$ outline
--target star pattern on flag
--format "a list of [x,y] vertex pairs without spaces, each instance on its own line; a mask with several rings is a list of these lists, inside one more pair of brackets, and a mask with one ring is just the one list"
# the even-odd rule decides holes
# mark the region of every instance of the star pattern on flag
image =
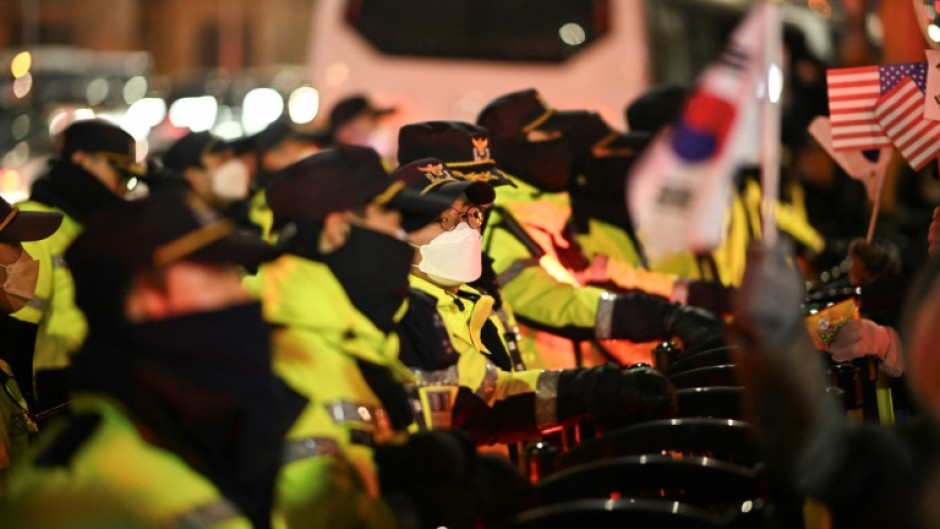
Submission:
[[880,93],[884,94],[892,89],[906,77],[911,77],[922,92],[926,91],[927,65],[926,61],[919,63],[908,63],[902,64],[884,65],[880,67]]

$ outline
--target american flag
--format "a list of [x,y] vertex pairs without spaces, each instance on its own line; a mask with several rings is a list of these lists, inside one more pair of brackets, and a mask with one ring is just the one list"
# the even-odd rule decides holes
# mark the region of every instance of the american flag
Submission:
[[827,81],[833,144],[835,151],[873,149],[890,145],[890,141],[876,121],[874,114],[874,108],[880,97],[888,92],[906,77],[910,77],[922,91],[926,89],[927,64],[924,62],[890,65],[832,69],[827,70]]
[[914,80],[906,78],[877,100],[875,108],[875,117],[882,129],[913,168],[919,172],[940,150],[940,121],[925,119],[923,113],[925,96]]

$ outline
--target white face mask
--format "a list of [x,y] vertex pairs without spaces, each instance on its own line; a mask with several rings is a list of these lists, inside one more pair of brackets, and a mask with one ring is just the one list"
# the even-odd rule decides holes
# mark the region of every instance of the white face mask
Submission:
[[250,173],[246,164],[241,159],[234,158],[225,162],[211,173],[211,188],[213,193],[221,199],[228,201],[244,200],[248,195],[250,180]]
[[6,296],[8,305],[14,312],[22,308],[35,297],[38,280],[40,263],[32,258],[24,249],[21,255],[14,263],[0,267],[5,268],[6,280],[0,287],[0,294]]
[[419,251],[422,258],[421,262],[415,266],[437,284],[444,287],[451,287],[472,282],[479,278],[482,272],[481,245],[481,233],[462,221],[454,230],[442,233],[425,245],[418,246]]

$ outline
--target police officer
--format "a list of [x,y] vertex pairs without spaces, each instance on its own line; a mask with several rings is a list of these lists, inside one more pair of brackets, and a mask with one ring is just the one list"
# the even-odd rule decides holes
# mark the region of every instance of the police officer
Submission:
[[[411,436],[407,435],[414,421],[413,401],[404,385],[412,380],[410,371],[398,360],[399,340],[394,331],[406,297],[413,250],[402,238],[400,213],[407,210],[424,218],[426,224],[451,204],[448,200],[418,195],[388,177],[375,150],[363,147],[337,146],[287,167],[268,188],[268,199],[287,254],[259,270],[266,319],[279,327],[275,334],[275,368],[280,376],[311,402],[287,437],[296,446],[294,462],[286,467],[282,483],[302,483],[302,475],[325,475],[351,462],[358,472],[358,487],[382,498],[400,521],[410,512],[418,516],[422,526],[471,527],[477,515],[471,482],[476,459],[471,441],[441,431]],[[310,503],[330,506],[331,498],[316,487],[293,486],[283,494],[288,518]]]
[[[672,303],[664,298],[639,292],[616,294],[599,288],[582,286],[575,280],[561,281],[544,267],[547,261],[556,271],[565,269],[560,263],[570,246],[557,238],[568,216],[553,215],[567,198],[541,191],[523,181],[500,173],[492,153],[487,128],[459,122],[424,122],[405,126],[399,132],[399,161],[404,164],[431,155],[445,161],[456,178],[488,181],[498,186],[495,206],[483,234],[483,249],[491,259],[502,294],[517,315],[534,325],[562,335],[583,338],[624,338],[639,342],[666,338],[679,337],[689,349],[706,347],[720,341],[721,322],[709,313]],[[558,157],[566,157],[570,150],[565,143],[549,139],[539,149],[541,162],[527,157],[537,167],[546,167],[549,174],[533,173],[557,181],[552,185],[564,186],[570,161],[565,162],[564,176],[554,167]],[[537,231],[525,229],[526,221],[553,222],[553,229]]]
[[0,361],[0,497],[2,493],[6,472],[12,461],[17,459],[25,450],[32,436],[38,429],[29,412],[30,407],[29,386],[19,386],[17,379],[27,381],[32,379],[31,365],[36,333],[36,325],[11,318],[8,314],[21,308],[34,297],[40,264],[23,249],[21,242],[39,240],[50,236],[61,224],[63,214],[54,212],[22,212],[0,198],[0,292]]
[[228,142],[238,159],[247,164],[252,175],[248,192],[250,196],[246,202],[236,202],[230,207],[231,215],[244,227],[259,231],[263,239],[272,243],[277,240],[277,236],[272,230],[273,216],[266,202],[265,190],[278,172],[300,160],[318,152],[328,141],[327,134],[302,130],[282,116],[256,134]]
[[398,110],[393,107],[380,107],[373,103],[366,95],[356,94],[343,98],[332,107],[329,116],[328,128],[333,144],[354,145],[372,147],[387,161],[393,159],[395,150],[395,131],[387,125],[388,118]]
[[[66,251],[76,286],[76,301],[89,321],[89,336],[72,363],[72,416],[50,431],[10,474],[7,502],[15,507],[23,499],[48,498],[31,504],[48,510],[62,494],[103,493],[119,507],[155,525],[174,527],[270,527],[275,484],[285,433],[303,407],[305,401],[272,374],[268,328],[261,318],[261,310],[241,287],[241,266],[251,269],[276,255],[276,250],[258,240],[236,234],[233,225],[195,195],[166,192],[143,200],[127,202],[99,215]],[[94,519],[101,513],[75,512],[74,517]]]
[[65,129],[61,139],[62,147],[49,172],[33,183],[29,200],[18,205],[22,211],[46,211],[63,213],[64,217],[59,229],[51,236],[40,241],[26,242],[23,248],[41,264],[35,297],[24,307],[12,315],[18,319],[39,325],[33,363],[35,395],[38,412],[50,410],[66,402],[67,374],[71,354],[80,346],[87,330],[84,318],[73,302],[74,288],[67,264],[63,256],[65,249],[95,214],[121,202],[121,198],[145,170],[136,160],[136,143],[130,135],[116,126],[105,121],[78,121]]
[[563,134],[571,143],[573,151],[572,177],[567,185],[571,206],[571,218],[576,240],[590,266],[583,275],[583,282],[600,285],[606,284],[615,289],[638,289],[665,297],[681,303],[704,308],[717,314],[730,314],[732,290],[715,281],[690,280],[650,269],[650,264],[627,211],[625,192],[630,168],[651,139],[648,134],[635,132],[626,134],[612,129],[597,113],[584,112]]
[[[431,223],[409,233],[408,240],[418,248],[410,279],[409,311],[399,327],[403,344],[413,343],[414,355],[403,346],[402,359],[410,366],[432,371],[422,373],[423,382],[433,385],[442,375],[455,377],[461,384],[453,412],[453,426],[470,431],[479,444],[533,439],[544,429],[575,420],[586,414],[605,422],[668,417],[675,411],[674,390],[666,379],[651,369],[643,368],[626,371],[607,366],[584,370],[546,371],[526,368],[512,334],[511,318],[501,318],[496,310],[509,310],[505,306],[497,308],[493,297],[467,284],[478,279],[482,272],[480,243],[484,209],[496,199],[494,189],[483,181],[457,181],[442,160],[430,158],[416,161],[399,168],[393,174],[423,194],[441,195],[453,201],[450,207]],[[436,365],[427,352],[441,349],[440,356],[449,366]],[[443,332],[435,328],[434,321],[442,322]]]
[[190,132],[175,142],[162,157],[163,167],[182,177],[199,197],[222,211],[229,209],[235,204],[244,200],[248,197],[250,182],[250,170],[247,164],[234,154],[231,144],[224,141],[208,132]]

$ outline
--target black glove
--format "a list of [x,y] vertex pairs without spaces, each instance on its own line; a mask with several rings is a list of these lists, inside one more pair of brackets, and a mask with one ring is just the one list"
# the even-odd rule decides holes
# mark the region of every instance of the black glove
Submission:
[[472,529],[478,516],[477,498],[473,489],[473,480],[476,457],[474,442],[468,436],[458,431],[435,430],[414,435],[403,445],[380,445],[376,447],[373,458],[378,468],[378,476],[382,493],[402,525],[425,527],[445,527],[463,529]]
[[536,506],[536,500],[533,487],[527,478],[523,476],[511,462],[501,457],[485,455],[479,455],[476,462],[472,479],[473,487],[477,503],[477,515],[485,527],[492,527],[499,522],[504,521],[518,513]]
[[725,345],[723,334],[726,327],[724,322],[711,313],[700,308],[674,304],[667,312],[664,323],[666,338],[678,337],[682,342],[684,355],[686,355]]
[[623,369],[612,364],[592,368],[564,370],[560,373],[558,382],[557,409],[559,421],[566,421],[589,413],[600,423],[611,424],[624,424],[674,416],[676,411],[676,397],[675,388],[663,375],[649,367]]
[[609,329],[605,328],[601,308],[599,308],[598,338],[620,338],[638,342],[658,340],[666,340],[676,337],[680,339],[686,352],[721,346],[723,342],[721,336],[725,326],[721,320],[704,310],[674,303],[664,298],[640,292],[624,293],[600,302],[610,305],[610,316]]
[[733,312],[733,298],[735,290],[733,287],[728,287],[713,281],[701,281],[697,280],[688,282],[688,294],[686,302],[687,305],[704,309],[715,314],[727,314]]
[[412,435],[406,443],[400,445],[384,444],[376,446],[373,458],[378,468],[379,483],[383,492],[406,491],[420,485],[432,485],[446,483],[467,483],[472,473],[472,466],[476,455],[474,441],[463,432],[455,430],[436,430]]

